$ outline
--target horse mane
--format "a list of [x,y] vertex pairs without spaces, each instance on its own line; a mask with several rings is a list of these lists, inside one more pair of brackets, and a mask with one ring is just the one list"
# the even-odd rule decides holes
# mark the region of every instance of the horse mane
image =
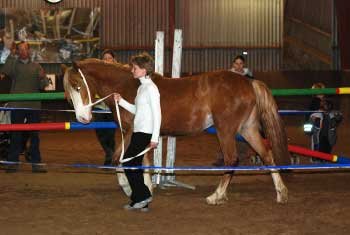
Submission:
[[94,58],[88,58],[78,62],[78,66],[91,65],[98,65],[96,66],[103,65],[107,65],[107,67],[116,68],[125,72],[131,72],[131,68],[128,64],[124,64],[117,62],[112,63],[102,60]]
[[[116,69],[119,71],[129,73],[131,74],[131,66],[128,64],[118,63],[120,62],[109,63],[99,59],[93,58],[89,58],[78,62],[78,67],[84,66],[82,67],[87,68],[97,66],[105,66],[104,68],[105,73],[108,73],[108,69]],[[168,77],[166,77],[158,73],[154,72],[151,76],[153,80],[156,79],[156,80],[163,79],[172,79]]]
[[[118,62],[110,63],[104,61],[99,59],[93,58],[89,58],[78,62],[78,67],[83,67],[83,69],[93,73],[95,73],[102,70],[104,74],[112,74],[116,73],[115,69],[119,72],[127,73],[131,75],[131,66],[127,64],[123,64]],[[176,79],[176,81],[184,81],[184,82],[197,81],[203,77],[209,77],[213,75],[213,74],[224,73],[229,73],[231,77],[232,76],[238,77],[242,77],[241,75],[232,73],[227,70],[219,70],[215,71],[207,72],[190,76],[181,77]],[[152,80],[157,81],[175,81],[173,78],[164,76],[158,73],[155,72],[151,74],[151,76]],[[100,67],[100,66],[104,68],[102,69],[92,69],[95,68]]]

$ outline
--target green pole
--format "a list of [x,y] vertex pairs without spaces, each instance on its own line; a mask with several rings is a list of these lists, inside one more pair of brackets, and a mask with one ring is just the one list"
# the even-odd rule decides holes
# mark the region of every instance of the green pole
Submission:
[[64,92],[56,92],[54,93],[33,93],[13,94],[0,94],[0,101],[32,101],[51,100],[61,100],[65,99],[64,94]]
[[337,94],[337,88],[324,88],[320,89],[272,89],[272,94],[275,96],[284,96],[301,95],[308,95],[327,94]]
[[[325,88],[313,89],[307,88],[309,89],[273,89],[271,90],[273,95],[276,96],[283,96],[306,95],[329,94],[350,94],[350,90],[347,86],[343,88]],[[12,94],[0,94],[0,101],[26,101],[30,100],[34,101],[47,100],[63,100],[65,99],[64,92],[52,92],[48,93],[34,93]],[[344,92],[337,92],[338,89],[344,89]]]

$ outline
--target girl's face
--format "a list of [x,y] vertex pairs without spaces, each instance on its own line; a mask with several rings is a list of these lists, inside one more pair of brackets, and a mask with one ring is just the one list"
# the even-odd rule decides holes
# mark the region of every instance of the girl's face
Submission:
[[132,68],[131,72],[132,72],[134,78],[140,78],[146,76],[147,72],[146,69],[142,68],[141,68],[137,65],[136,64],[132,64]]
[[103,56],[103,60],[109,63],[115,62],[114,61],[114,59],[112,55],[108,53],[105,53]]
[[236,59],[233,63],[233,65],[232,65],[235,71],[239,72],[243,72],[244,64],[244,62],[240,59]]

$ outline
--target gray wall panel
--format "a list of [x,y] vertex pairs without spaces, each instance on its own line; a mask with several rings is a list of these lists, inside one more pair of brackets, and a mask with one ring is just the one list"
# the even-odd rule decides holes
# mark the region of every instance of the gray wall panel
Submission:
[[[252,70],[280,70],[281,58],[281,52],[283,44],[283,0],[175,0],[174,25],[171,25],[171,7],[172,0],[64,0],[61,4],[51,5],[42,0],[0,0],[0,7],[7,8],[24,8],[29,9],[45,7],[101,7],[102,16],[101,23],[101,48],[110,47],[115,49],[121,61],[126,62],[133,53],[144,50],[153,50],[156,31],[165,31],[166,45],[169,46],[170,37],[170,30],[173,26],[183,29],[184,44],[182,73],[194,73],[222,68],[229,68],[233,57],[243,51],[248,51],[247,63]],[[165,71],[170,73],[171,55],[168,47],[165,56]]]

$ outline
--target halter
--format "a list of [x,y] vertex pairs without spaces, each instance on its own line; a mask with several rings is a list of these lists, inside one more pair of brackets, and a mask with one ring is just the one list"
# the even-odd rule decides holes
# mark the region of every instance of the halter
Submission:
[[[147,152],[151,150],[150,146],[135,156],[124,159],[123,159],[125,151],[124,146],[124,141],[123,130],[121,120],[119,107],[118,102],[115,102],[115,107],[117,115],[118,123],[120,128],[122,143],[122,150],[121,155],[119,161],[120,163],[124,163],[129,161],[135,158],[145,154]],[[92,102],[90,90],[86,79],[84,75],[81,70],[82,69],[78,69],[78,73],[79,72],[81,76],[87,91],[89,100],[89,104],[85,105],[83,103],[83,108],[88,108],[93,106],[103,101],[113,95],[113,93],[110,94],[104,97],[99,99],[93,103]]]

